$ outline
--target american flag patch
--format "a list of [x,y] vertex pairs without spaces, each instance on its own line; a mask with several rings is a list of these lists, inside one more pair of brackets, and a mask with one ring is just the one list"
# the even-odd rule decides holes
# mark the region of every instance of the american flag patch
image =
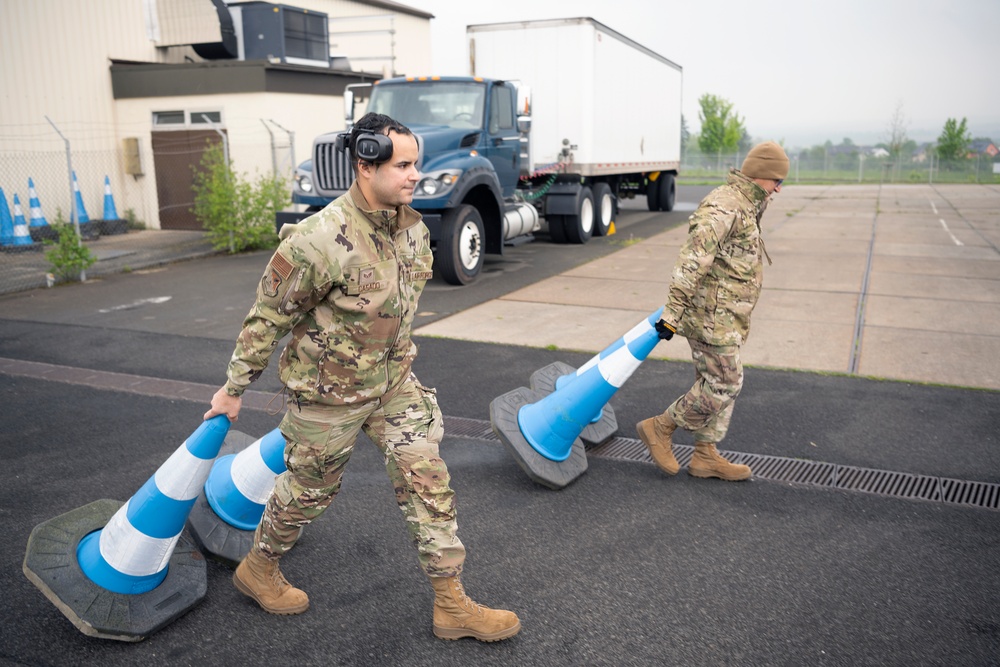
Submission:
[[284,279],[288,279],[295,267],[282,255],[276,252],[273,256],[270,263],[271,267],[277,275]]

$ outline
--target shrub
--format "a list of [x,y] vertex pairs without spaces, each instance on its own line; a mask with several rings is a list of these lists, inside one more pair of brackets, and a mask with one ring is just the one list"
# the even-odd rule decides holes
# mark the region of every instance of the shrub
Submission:
[[213,247],[218,250],[226,250],[231,253],[275,247],[278,241],[274,223],[275,213],[290,202],[289,189],[283,179],[273,176],[259,176],[252,182],[245,176],[233,171],[231,164],[227,164],[221,144],[215,144],[206,149],[201,161],[202,170],[195,170],[194,184],[195,204],[194,213],[207,231]]
[[57,214],[52,226],[58,235],[56,240],[45,239],[44,244],[51,247],[45,252],[45,259],[50,262],[53,268],[52,272],[59,282],[74,280],[84,271],[95,263],[97,259],[78,237],[75,226],[64,220],[61,209],[57,209]]

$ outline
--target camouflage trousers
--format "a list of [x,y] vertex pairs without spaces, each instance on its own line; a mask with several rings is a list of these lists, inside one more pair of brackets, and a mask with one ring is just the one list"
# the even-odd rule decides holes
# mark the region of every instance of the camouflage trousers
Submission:
[[419,564],[428,576],[455,576],[461,572],[466,550],[457,536],[455,498],[446,464],[439,456],[439,444],[443,435],[443,421],[434,390],[421,386],[413,373],[390,398],[358,405],[328,406],[313,404],[289,407],[279,428],[286,439],[285,460],[287,471],[278,477],[255,535],[255,544],[270,558],[278,558],[292,548],[302,528],[320,516],[340,490],[344,471],[362,428],[383,453],[385,466],[395,490],[396,499],[418,552]]
[[743,382],[743,372],[739,346],[712,346],[693,339],[688,339],[695,367],[695,383],[687,393],[679,398],[667,409],[667,413],[678,426],[693,433],[696,442],[717,444],[724,438],[729,427],[735,401],[741,390]]

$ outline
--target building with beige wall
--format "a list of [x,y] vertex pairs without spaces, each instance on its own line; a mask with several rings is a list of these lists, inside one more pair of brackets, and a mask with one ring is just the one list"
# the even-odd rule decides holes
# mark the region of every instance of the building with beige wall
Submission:
[[430,67],[430,14],[395,2],[351,0],[303,0],[289,4],[204,0],[5,0],[0,3],[0,166],[0,184],[9,200],[16,191],[27,203],[27,179],[32,177],[48,218],[59,208],[67,219],[72,208],[66,146],[90,217],[100,217],[105,175],[109,176],[120,213],[129,209],[150,228],[189,229],[199,226],[190,211],[191,166],[198,164],[206,141],[218,141],[224,132],[236,171],[250,175],[276,172],[289,178],[296,163],[309,157],[315,135],[344,128],[342,93],[347,85],[395,74],[426,74]]

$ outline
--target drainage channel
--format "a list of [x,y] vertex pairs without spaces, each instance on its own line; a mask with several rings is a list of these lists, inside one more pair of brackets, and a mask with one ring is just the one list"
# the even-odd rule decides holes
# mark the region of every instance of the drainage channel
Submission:
[[[726,456],[733,462],[751,466],[755,479],[808,485],[826,488],[866,493],[896,498],[929,501],[983,509],[1000,510],[1000,484],[979,482],[841,465],[832,463],[727,451]],[[653,463],[645,447],[640,440],[615,436],[600,445],[588,448],[588,456],[618,460]],[[445,423],[447,435],[496,442],[500,442],[487,421],[445,416]],[[688,465],[694,448],[686,445],[674,445],[675,456],[682,467]]]
[[[727,457],[734,462],[749,465],[758,479],[794,483],[901,498],[940,502],[967,507],[1000,510],[1000,484],[987,483],[847,466],[830,463],[726,451]],[[152,397],[208,403],[218,387],[210,385],[6,358],[0,358],[0,374],[11,376],[45,380],[97,389],[128,392]],[[615,436],[600,445],[588,449],[588,456],[618,460],[652,463],[645,446],[639,440]],[[448,436],[500,443],[489,421],[468,418],[445,416],[445,429]],[[273,394],[251,390],[244,393],[243,409],[274,412],[276,400]],[[675,445],[675,455],[682,466],[689,464],[693,448],[685,445]]]

